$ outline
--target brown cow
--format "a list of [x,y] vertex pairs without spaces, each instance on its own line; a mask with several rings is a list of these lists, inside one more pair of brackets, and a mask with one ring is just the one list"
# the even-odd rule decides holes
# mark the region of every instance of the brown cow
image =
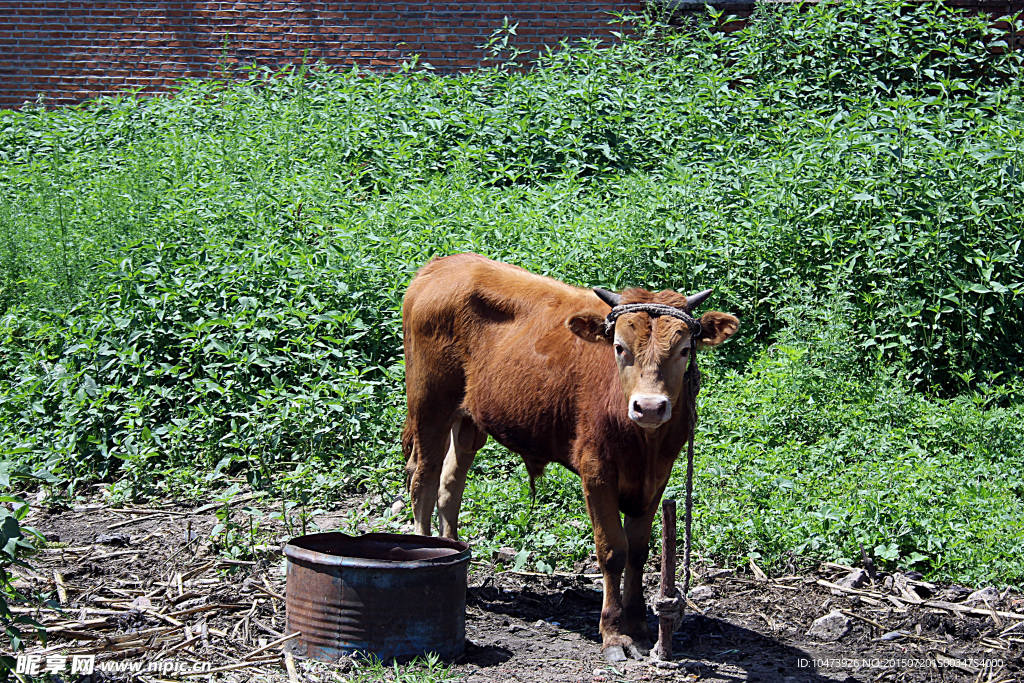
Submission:
[[[711,293],[708,291],[689,298],[669,290],[654,293],[638,288],[628,289],[622,295],[578,288],[476,254],[458,254],[431,261],[416,274],[402,302],[408,415],[403,433],[416,533],[429,535],[436,505],[441,535],[455,539],[468,468],[489,434],[523,459],[532,482],[551,461],[580,475],[589,515],[593,524],[597,557],[605,581],[600,627],[606,659],[623,659],[627,650],[639,656],[635,645],[650,646],[641,574],[648,556],[651,525],[675,461],[691,430],[688,389],[683,379],[691,350],[690,328],[686,321],[671,315],[616,309],[618,320],[605,326],[610,304],[662,304],[660,312],[688,312]],[[700,319],[697,346],[717,346],[738,329],[738,319],[722,312],[707,312]]]

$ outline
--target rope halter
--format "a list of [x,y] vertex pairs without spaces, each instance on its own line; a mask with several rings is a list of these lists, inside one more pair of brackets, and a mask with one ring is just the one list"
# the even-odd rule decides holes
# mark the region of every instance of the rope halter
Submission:
[[[621,304],[621,295],[599,288],[593,288],[597,296],[612,307],[604,322],[606,335],[612,337],[617,319],[624,314],[640,312],[646,313],[653,318],[664,316],[674,317],[686,323],[690,333],[690,356],[685,375],[688,382],[692,382],[696,365],[696,343],[703,333],[702,324],[688,312],[701,303],[711,294],[713,290],[705,290],[687,298],[687,304],[685,309],[658,303],[639,303]],[[690,395],[695,397],[699,384]]]
[[670,316],[684,321],[689,329],[692,342],[702,335],[703,331],[701,323],[687,312],[682,309],[663,304],[649,303],[634,303],[630,304],[621,304],[614,306],[605,319],[605,332],[610,336],[613,332],[617,319],[624,314],[639,312],[647,313],[651,317]]

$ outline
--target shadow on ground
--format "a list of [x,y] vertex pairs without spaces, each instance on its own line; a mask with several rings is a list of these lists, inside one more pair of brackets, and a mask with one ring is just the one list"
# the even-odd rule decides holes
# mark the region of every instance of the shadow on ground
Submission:
[[[581,665],[563,679],[550,672],[552,680],[594,680],[594,669],[606,670],[610,680],[654,680],[664,676],[680,677],[687,673],[698,674],[701,681],[778,681],[788,683],[830,683],[865,680],[844,673],[820,674],[813,665],[816,655],[726,620],[690,613],[685,616],[673,639],[674,658],[686,668],[674,672],[655,669],[645,662],[629,662],[612,668],[601,660],[598,626],[602,594],[589,582],[577,577],[538,578],[499,574],[484,578],[480,585],[469,588],[467,618],[468,648],[460,663],[480,668],[480,675],[490,680],[502,680],[502,673],[518,673],[523,681],[534,678],[520,667],[573,660]],[[657,619],[649,612],[649,623],[656,634]],[[502,670],[492,676],[494,667]]]

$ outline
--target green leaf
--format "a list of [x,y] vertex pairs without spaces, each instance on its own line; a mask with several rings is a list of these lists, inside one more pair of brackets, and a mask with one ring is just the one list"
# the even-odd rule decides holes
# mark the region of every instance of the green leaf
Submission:
[[90,397],[95,398],[97,394],[98,390],[97,385],[94,379],[89,375],[83,375],[83,386],[86,392]]
[[530,553],[526,550],[521,550],[514,556],[513,561],[513,571],[521,571],[525,564],[528,559]]

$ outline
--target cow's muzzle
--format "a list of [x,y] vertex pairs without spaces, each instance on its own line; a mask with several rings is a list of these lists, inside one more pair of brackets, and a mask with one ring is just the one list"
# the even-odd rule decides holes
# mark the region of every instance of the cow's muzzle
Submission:
[[628,414],[631,419],[640,426],[649,429],[658,427],[668,421],[672,415],[672,405],[667,396],[658,394],[635,394],[630,397]]

